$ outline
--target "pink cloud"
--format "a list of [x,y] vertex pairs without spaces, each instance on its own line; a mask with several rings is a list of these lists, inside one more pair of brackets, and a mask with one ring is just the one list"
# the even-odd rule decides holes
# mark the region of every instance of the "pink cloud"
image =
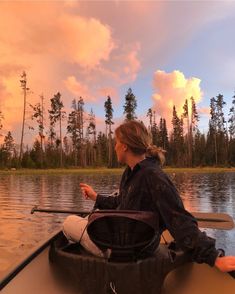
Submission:
[[208,107],[201,107],[198,109],[198,113],[200,114],[209,116],[210,114],[210,108]]
[[166,119],[169,127],[171,123],[172,113],[173,106],[175,105],[178,115],[182,114],[185,101],[187,98],[190,104],[190,98],[193,96],[196,103],[200,102],[203,94],[200,85],[201,80],[194,77],[186,78],[182,72],[176,70],[170,73],[158,70],[154,73],[153,84],[154,93],[152,97],[154,103],[153,107],[158,115]]
[[87,86],[78,81],[75,76],[69,76],[64,82],[65,85],[68,90],[74,95],[78,97],[80,97],[80,96],[86,101],[91,102],[95,102],[96,100],[96,99],[90,92]]

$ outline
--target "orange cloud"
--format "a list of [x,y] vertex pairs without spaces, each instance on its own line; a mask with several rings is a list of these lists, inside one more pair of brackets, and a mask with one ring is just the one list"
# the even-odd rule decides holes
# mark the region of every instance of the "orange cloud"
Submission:
[[107,98],[107,96],[110,96],[112,100],[113,103],[116,104],[117,104],[118,100],[119,100],[119,96],[116,88],[112,87],[105,87],[98,89],[98,95],[103,97],[105,101]]
[[202,107],[198,109],[198,113],[200,114],[209,116],[210,114],[210,107]]
[[111,29],[107,26],[103,24],[98,20],[93,18],[84,18],[79,16],[63,15],[59,21],[59,30],[61,34],[61,42],[62,52],[67,53],[62,56],[67,56],[68,60],[72,62],[78,63],[81,67],[93,67],[99,65],[102,60],[108,60],[111,52],[115,46],[111,36]]
[[124,68],[124,72],[126,76],[127,79],[127,76],[130,81],[134,81],[136,78],[139,71],[141,67],[141,65],[137,55],[138,55],[139,48],[138,44],[136,49],[134,49],[128,53],[125,59],[126,59],[126,65]]
[[69,76],[64,82],[67,89],[77,97],[84,97],[82,98],[86,100],[84,101],[92,102],[96,101],[96,99],[90,92],[87,86],[78,81],[75,76]]
[[200,85],[201,80],[197,78],[193,77],[187,79],[182,72],[176,70],[170,73],[159,70],[154,73],[153,83],[154,93],[152,97],[154,102],[153,108],[158,115],[166,119],[169,126],[171,122],[172,116],[172,109],[175,104],[178,115],[182,114],[183,110],[182,108],[187,98],[190,103],[190,99],[193,95],[196,103],[200,102],[203,94],[201,90]]

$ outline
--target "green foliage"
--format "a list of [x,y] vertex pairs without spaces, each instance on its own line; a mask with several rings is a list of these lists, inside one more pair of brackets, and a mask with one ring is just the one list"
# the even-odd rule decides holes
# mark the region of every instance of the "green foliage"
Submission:
[[135,113],[135,111],[137,107],[137,103],[135,95],[133,93],[131,88],[129,88],[126,95],[125,96],[125,103],[123,107],[124,107],[124,111],[123,113],[125,114],[126,120],[133,120],[137,119],[137,117]]
[[[49,111],[49,132],[45,134],[45,148],[42,148],[42,139],[44,139],[43,112],[42,104],[38,103],[32,106],[33,116],[38,125],[38,129],[39,141],[37,138],[32,147],[27,149],[23,152],[21,166],[25,168],[36,168],[81,167],[95,167],[99,166],[114,167],[120,166],[116,159],[114,139],[112,135],[113,115],[112,99],[109,95],[104,103],[106,132],[100,132],[96,135],[96,121],[94,113],[92,109],[85,120],[84,100],[81,96],[78,100],[73,98],[71,111],[68,115],[66,136],[62,138],[61,129],[61,122],[65,115],[59,91],[51,100],[51,107]],[[149,131],[152,136],[152,143],[167,151],[166,158],[167,165],[180,167],[189,166],[235,166],[235,94],[233,97],[232,104],[230,108],[228,119],[228,131],[226,127],[226,121],[223,109],[225,105],[222,93],[217,96],[210,99],[210,113],[209,128],[207,134],[201,133],[198,128],[199,115],[198,117],[196,104],[193,97],[185,100],[182,117],[178,116],[175,106],[173,107],[172,120],[172,129],[168,130],[165,118],[161,117],[156,117],[156,112],[152,109],[148,109],[147,116],[149,119]],[[18,155],[19,151],[10,132],[8,132],[0,146],[0,167],[4,169],[17,166]],[[137,106],[137,101],[131,89],[128,89],[125,99],[124,112],[126,120],[136,119],[135,111]],[[0,111],[0,131],[2,127],[1,123],[3,116]],[[63,158],[63,163],[61,166],[61,155]],[[60,135],[56,134],[59,127]],[[87,131],[84,138],[84,129]]]

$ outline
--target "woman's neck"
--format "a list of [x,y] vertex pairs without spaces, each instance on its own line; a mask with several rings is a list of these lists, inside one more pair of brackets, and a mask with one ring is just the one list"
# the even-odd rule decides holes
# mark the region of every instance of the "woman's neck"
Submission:
[[146,158],[145,155],[145,154],[137,156],[135,155],[129,155],[126,161],[126,163],[131,169],[132,171],[133,169],[135,166],[135,165],[142,161]]

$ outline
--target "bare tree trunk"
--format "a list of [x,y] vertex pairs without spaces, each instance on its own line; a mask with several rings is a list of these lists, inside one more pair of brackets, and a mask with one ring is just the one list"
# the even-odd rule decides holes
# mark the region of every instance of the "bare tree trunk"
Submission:
[[42,129],[41,127],[40,138],[40,148],[41,146],[40,155],[40,160],[41,168],[43,168],[43,150],[44,150],[43,146],[44,132],[43,134],[44,126],[44,115],[43,111],[44,112],[43,100],[44,98],[42,94],[41,97],[41,125]]
[[25,120],[26,103],[26,97],[27,85],[26,74],[24,71],[22,75],[21,85],[23,89],[23,95],[24,99],[23,108],[23,115],[22,126],[21,139],[20,148],[19,161],[20,166],[21,164],[22,157],[23,151],[23,142],[24,136]]
[[215,148],[215,155],[216,167],[218,164],[218,155],[217,152],[218,154],[217,147],[217,140],[216,131],[214,136]]
[[63,150],[62,141],[62,126],[61,111],[60,114],[59,122],[60,126],[60,167],[62,167],[63,161],[62,154]]
[[111,126],[109,123],[109,127],[108,142],[108,146],[109,154],[108,159],[109,157],[108,163],[109,161],[108,166],[111,167],[112,167],[113,163],[112,162],[112,141],[111,130]]

